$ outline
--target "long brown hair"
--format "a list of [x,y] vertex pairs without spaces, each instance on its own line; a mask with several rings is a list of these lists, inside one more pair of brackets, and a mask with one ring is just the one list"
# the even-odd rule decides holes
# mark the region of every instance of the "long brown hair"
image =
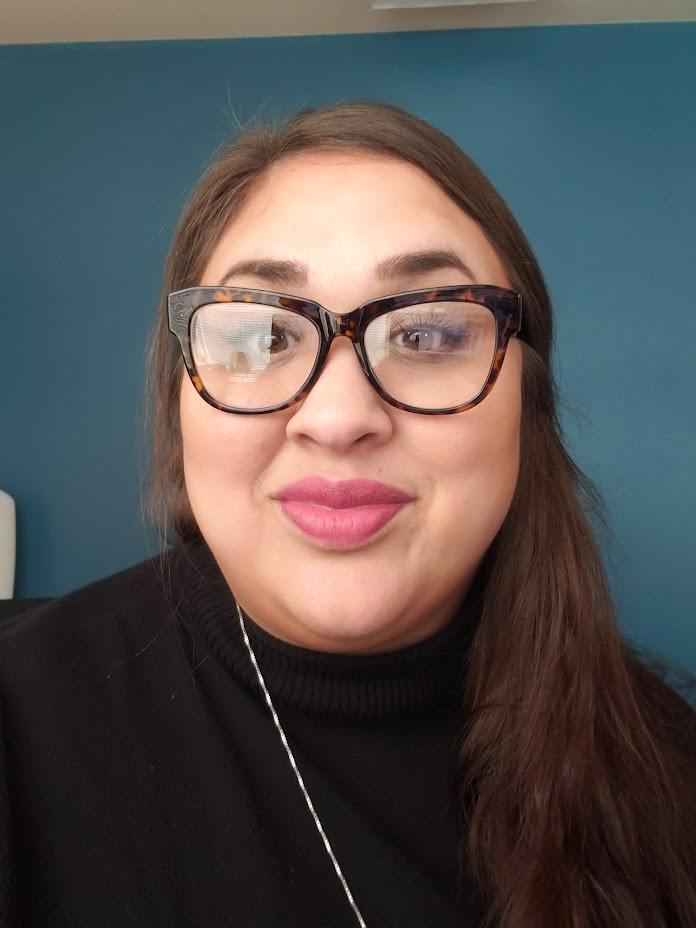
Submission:
[[[148,510],[167,542],[199,536],[184,484],[178,401],[182,372],[179,349],[167,326],[167,293],[198,284],[204,267],[224,230],[272,165],[285,156],[314,149],[357,149],[389,155],[421,167],[482,228],[522,297],[523,327],[520,337],[523,352],[521,458],[518,482],[510,510],[486,557],[487,580],[482,618],[470,651],[458,757],[458,782],[465,841],[462,849],[486,903],[489,925],[512,928],[696,928],[696,709],[663,679],[674,669],[621,636],[595,531],[608,526],[601,497],[564,448],[557,412],[558,398],[551,367],[553,317],[545,280],[524,234],[501,196],[474,162],[447,136],[417,116],[386,103],[356,101],[297,112],[280,123],[254,120],[218,151],[191,193],[174,234],[164,273],[160,304],[148,357],[147,389],[154,415]],[[677,676],[693,687],[694,677],[677,667]]]

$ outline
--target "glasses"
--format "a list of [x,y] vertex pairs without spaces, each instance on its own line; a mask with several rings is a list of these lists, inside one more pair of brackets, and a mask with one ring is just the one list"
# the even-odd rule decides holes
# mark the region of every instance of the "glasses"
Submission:
[[242,414],[261,414],[288,408],[301,402],[319,378],[333,339],[342,334],[350,338],[364,373],[378,394],[389,404],[403,410],[429,415],[458,413],[476,406],[490,393],[501,370],[509,340],[521,330],[521,298],[518,292],[488,284],[410,291],[370,301],[345,314],[335,314],[316,302],[293,296],[261,290],[201,286],[175,291],[168,296],[169,330],[178,338],[188,375],[200,396],[217,410]]

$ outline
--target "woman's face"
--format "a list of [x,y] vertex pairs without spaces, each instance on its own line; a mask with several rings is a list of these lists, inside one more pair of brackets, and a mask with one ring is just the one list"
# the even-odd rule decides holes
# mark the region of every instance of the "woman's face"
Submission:
[[[384,401],[368,382],[348,338],[335,339],[322,374],[301,405],[260,416],[220,412],[201,399],[184,371],[181,382],[180,407],[186,488],[197,523],[242,609],[259,625],[283,640],[317,650],[352,653],[387,651],[415,643],[433,634],[451,619],[509,508],[518,476],[521,402],[521,349],[512,338],[499,378],[485,401],[460,414],[428,416],[396,409]],[[422,170],[399,160],[371,154],[333,151],[298,154],[275,165],[220,240],[198,283],[219,286],[232,264],[249,257],[299,261],[307,265],[306,283],[291,283],[247,273],[232,277],[226,285],[285,292],[319,302],[332,312],[347,313],[365,301],[408,290],[471,283],[463,271],[449,267],[382,280],[375,272],[376,264],[398,254],[445,248],[456,252],[475,275],[475,282],[510,287],[506,271],[480,229]],[[335,480],[366,477],[398,488],[413,498],[368,540],[340,548],[306,534],[287,516],[275,496],[285,485],[310,475]]]

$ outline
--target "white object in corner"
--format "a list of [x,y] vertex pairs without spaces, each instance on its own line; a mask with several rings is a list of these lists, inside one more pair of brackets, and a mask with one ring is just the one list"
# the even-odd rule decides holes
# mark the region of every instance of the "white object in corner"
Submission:
[[16,516],[14,499],[7,493],[0,489],[0,599],[11,599],[13,595],[15,572],[16,546]]

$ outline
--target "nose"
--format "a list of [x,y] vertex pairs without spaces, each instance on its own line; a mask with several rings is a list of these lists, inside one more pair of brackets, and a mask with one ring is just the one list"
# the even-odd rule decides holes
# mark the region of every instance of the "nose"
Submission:
[[298,405],[288,422],[286,432],[289,439],[315,443],[337,453],[344,453],[359,442],[364,446],[378,444],[388,439],[392,431],[391,407],[377,393],[367,378],[348,336],[337,336],[333,341],[320,376],[304,400]]

